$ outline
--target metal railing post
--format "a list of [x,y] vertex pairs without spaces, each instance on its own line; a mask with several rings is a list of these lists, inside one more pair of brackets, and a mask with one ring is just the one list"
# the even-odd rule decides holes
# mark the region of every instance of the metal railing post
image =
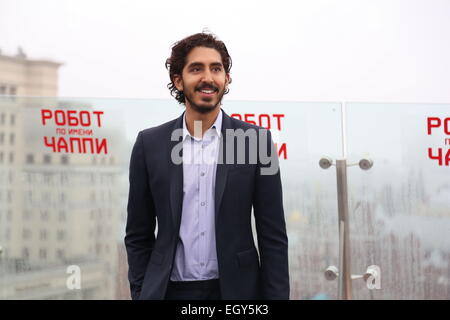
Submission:
[[349,229],[348,208],[347,177],[347,164],[345,159],[341,160],[336,160],[337,188],[338,205],[339,227],[339,281],[338,292],[339,299],[348,300],[352,299],[351,269]]

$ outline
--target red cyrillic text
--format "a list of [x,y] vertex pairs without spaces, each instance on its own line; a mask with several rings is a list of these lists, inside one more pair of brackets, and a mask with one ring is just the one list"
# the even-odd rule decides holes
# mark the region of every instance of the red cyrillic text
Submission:
[[439,165],[439,166],[446,165],[444,166],[449,166],[450,160],[450,149],[448,149],[444,157],[445,150],[441,149],[443,148],[438,148],[434,151],[432,148],[428,148],[428,157],[433,160],[437,160]]
[[82,153],[100,154],[101,153],[107,154],[107,139],[89,138],[85,138],[71,137],[67,139],[63,137],[59,137],[57,138],[44,136],[44,142],[45,146],[52,148],[53,152]]
[[271,129],[272,126],[275,126],[275,124],[272,125],[272,122],[276,123],[276,126],[277,130],[281,130],[281,120],[286,115],[282,114],[271,114],[273,115],[265,114],[261,114],[257,116],[254,115],[256,114],[244,114],[242,115],[238,113],[234,113],[230,116],[237,119],[242,120],[248,123],[262,127],[267,129]]
[[87,127],[92,125],[96,125],[101,128],[101,117],[104,112],[102,111],[93,111],[65,110],[58,110],[42,109],[41,112],[42,123],[45,127],[49,122],[55,124],[58,126],[82,126]]

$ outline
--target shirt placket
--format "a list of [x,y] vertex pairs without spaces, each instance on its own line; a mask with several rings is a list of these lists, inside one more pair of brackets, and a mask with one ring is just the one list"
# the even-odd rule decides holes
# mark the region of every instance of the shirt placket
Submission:
[[206,222],[208,211],[208,206],[209,206],[207,194],[208,190],[207,185],[207,162],[204,161],[205,151],[208,142],[206,139],[202,139],[200,143],[201,147],[201,155],[202,159],[200,167],[199,177],[200,181],[200,188],[199,192],[200,198],[200,208],[199,231],[199,242],[201,250],[201,259],[200,263],[202,274],[204,274],[205,267],[207,263],[205,237],[206,239]]

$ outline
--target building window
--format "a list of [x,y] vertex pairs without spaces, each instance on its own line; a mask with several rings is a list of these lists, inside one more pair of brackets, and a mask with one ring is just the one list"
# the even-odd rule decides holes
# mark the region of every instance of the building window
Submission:
[[1,132],[0,135],[0,144],[3,144],[4,142],[4,132]]
[[32,215],[32,211],[30,210],[25,210],[23,213],[23,215],[24,219],[28,220],[31,219]]
[[13,125],[15,124],[15,114],[11,114],[10,117],[10,124]]
[[65,165],[66,164],[68,164],[68,156],[66,155],[62,155],[61,158],[61,163]]
[[50,192],[44,192],[41,194],[41,198],[44,203],[49,203],[51,200]]
[[48,234],[46,230],[40,230],[40,240],[47,240],[47,236]]
[[13,163],[14,159],[14,154],[11,152],[9,155],[9,162],[12,163]]
[[3,163],[3,152],[0,152],[0,163]]
[[10,136],[10,145],[13,145],[14,143],[15,138],[15,134],[13,133],[11,133]]
[[68,174],[66,173],[62,173],[61,172],[60,177],[61,184],[67,184],[68,182]]
[[63,258],[64,260],[64,251],[62,249],[58,249],[56,253],[57,258],[62,260]]
[[39,255],[40,259],[46,259],[47,257],[47,250],[43,248],[42,247],[39,251]]
[[65,222],[66,220],[66,212],[64,211],[60,211],[59,213],[58,220],[61,222]]
[[57,233],[57,240],[64,240],[65,238],[65,232],[61,230],[60,229]]
[[3,255],[5,259],[8,259],[9,257],[9,250],[6,248],[4,248],[3,251],[2,255]]
[[47,210],[43,210],[40,212],[41,220],[46,221],[49,219],[49,214]]
[[11,86],[10,89],[10,94],[11,96],[15,96],[17,93],[17,88],[15,86]]
[[6,86],[4,85],[0,85],[0,95],[6,95]]
[[34,155],[32,154],[27,154],[26,157],[26,163],[29,164],[33,164],[34,162]]
[[50,164],[51,162],[51,155],[47,154],[45,154],[44,157],[44,164]]
[[31,239],[31,230],[27,229],[23,229],[23,238],[24,240],[28,240]]
[[50,173],[44,173],[43,177],[43,181],[46,185],[50,185],[52,181],[52,177]]
[[22,258],[24,259],[28,259],[30,255],[29,253],[29,249],[25,247],[25,248],[22,249]]
[[5,124],[5,122],[6,114],[4,113],[2,113],[0,117],[0,124],[3,124],[1,125]]

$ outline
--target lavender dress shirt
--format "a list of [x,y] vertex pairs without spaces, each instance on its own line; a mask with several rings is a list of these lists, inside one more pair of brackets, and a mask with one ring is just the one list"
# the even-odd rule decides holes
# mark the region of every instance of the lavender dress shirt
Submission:
[[217,164],[219,151],[223,112],[221,109],[214,123],[206,132],[201,139],[191,136],[186,126],[185,115],[183,117],[183,197],[181,223],[174,263],[170,279],[174,281],[184,281],[207,280],[219,278],[216,249],[215,226],[215,207],[214,196]]

